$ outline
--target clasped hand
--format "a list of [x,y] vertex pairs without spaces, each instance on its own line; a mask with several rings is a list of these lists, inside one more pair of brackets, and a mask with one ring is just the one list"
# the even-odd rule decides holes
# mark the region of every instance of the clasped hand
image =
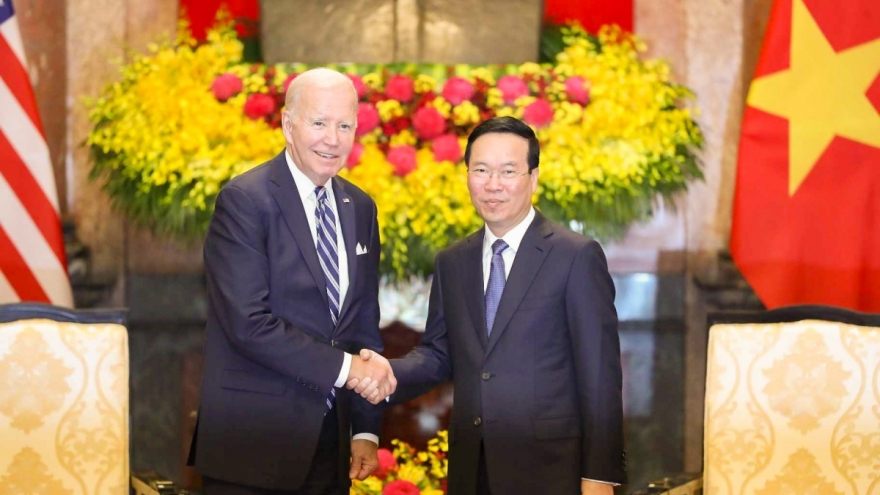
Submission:
[[346,384],[347,388],[353,390],[374,405],[378,404],[395,391],[397,385],[397,381],[388,360],[379,354],[364,348],[359,355],[352,356],[352,363]]

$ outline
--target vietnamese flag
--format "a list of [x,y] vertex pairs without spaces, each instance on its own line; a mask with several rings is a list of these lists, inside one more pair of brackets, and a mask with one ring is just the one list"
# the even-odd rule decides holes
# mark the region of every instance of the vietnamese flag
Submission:
[[741,134],[730,250],[739,268],[767,308],[806,303],[834,305],[867,312],[880,312],[880,0],[775,0],[756,72],[749,93]]

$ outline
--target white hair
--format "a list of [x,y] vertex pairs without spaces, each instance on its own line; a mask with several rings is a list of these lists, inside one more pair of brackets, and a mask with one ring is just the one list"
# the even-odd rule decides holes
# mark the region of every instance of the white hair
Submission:
[[292,112],[296,107],[303,91],[309,88],[326,88],[344,85],[350,88],[355,97],[356,102],[358,99],[357,92],[351,80],[345,75],[337,71],[327,68],[322,67],[308,70],[297,76],[289,85],[285,98],[285,106],[288,112]]

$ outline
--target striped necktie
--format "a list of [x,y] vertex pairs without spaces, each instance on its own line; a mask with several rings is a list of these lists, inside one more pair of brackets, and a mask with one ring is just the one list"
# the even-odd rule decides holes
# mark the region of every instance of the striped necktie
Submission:
[[[330,204],[326,188],[317,186],[315,190],[317,201],[315,212],[316,218],[317,250],[320,263],[325,275],[330,314],[334,327],[338,322],[340,303],[340,287],[336,223],[335,216]],[[332,408],[335,401],[335,388],[331,387],[330,393],[326,399],[328,411]]]

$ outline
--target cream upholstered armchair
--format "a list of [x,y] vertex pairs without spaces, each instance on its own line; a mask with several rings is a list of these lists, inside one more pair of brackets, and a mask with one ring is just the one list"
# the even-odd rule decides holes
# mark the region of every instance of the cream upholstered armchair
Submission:
[[826,306],[793,306],[759,313],[727,313],[710,315],[705,404],[703,494],[708,495],[805,495],[809,494],[836,495],[880,494],[880,315],[859,313]]
[[[113,310],[78,311],[42,304],[21,303],[0,305],[0,448],[0,494],[126,495],[130,493],[129,462],[129,374],[128,341],[125,312]],[[160,493],[159,487],[135,481],[139,493]]]

